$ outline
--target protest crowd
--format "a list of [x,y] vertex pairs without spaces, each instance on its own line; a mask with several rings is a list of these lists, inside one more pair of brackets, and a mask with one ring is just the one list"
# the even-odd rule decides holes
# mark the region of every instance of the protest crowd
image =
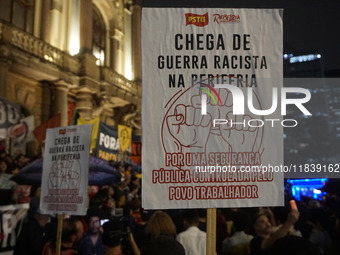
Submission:
[[[157,254],[200,255],[206,254],[206,242],[207,216],[206,209],[198,209],[151,211],[143,210],[141,202],[141,170],[132,170],[131,165],[118,162],[109,163],[120,174],[120,182],[102,186],[89,186],[88,191],[89,202],[87,216],[65,215],[63,221],[61,247],[61,254],[104,255],[125,254],[136,255],[140,254],[149,255]],[[321,202],[310,198],[303,198],[297,202],[297,209],[292,210],[289,205],[292,195],[286,191],[285,198],[285,207],[261,208],[245,208],[217,209],[216,226],[216,255],[277,254],[339,254],[340,248],[339,199],[336,194],[328,194]],[[32,160],[22,154],[13,159],[10,155],[1,151],[0,166],[1,172],[0,177],[1,205],[24,203],[29,203],[29,208],[23,222],[21,231],[16,237],[16,242],[13,255],[52,255],[56,253],[57,218],[53,215],[45,215],[39,210],[40,196],[40,186],[29,186],[29,192],[23,193],[20,186],[10,180],[10,176],[17,173]]]

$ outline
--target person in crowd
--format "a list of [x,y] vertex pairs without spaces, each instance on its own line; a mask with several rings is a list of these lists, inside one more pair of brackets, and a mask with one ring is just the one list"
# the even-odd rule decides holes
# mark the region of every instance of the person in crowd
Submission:
[[231,237],[229,237],[223,240],[222,251],[222,255],[245,255],[250,253],[250,243],[254,236],[246,234],[246,230],[250,224],[250,217],[248,213],[242,210],[238,210],[232,212],[233,229],[234,231]]
[[7,172],[11,173],[13,171],[11,170],[15,168],[14,163],[14,161],[11,155],[7,153],[4,157],[5,162],[6,160],[7,166]]
[[185,231],[178,234],[176,238],[178,242],[182,244],[185,250],[185,254],[188,255],[205,255],[206,253],[206,233],[202,231],[198,228],[199,223],[198,218],[198,214],[196,210],[185,210],[183,214],[183,223]]
[[140,255],[140,251],[129,228],[121,221],[115,218],[103,224],[103,243],[105,246],[105,255]]
[[0,172],[3,173],[7,173],[8,165],[5,159],[0,159]]
[[131,184],[130,187],[129,191],[130,189],[130,191],[127,198],[127,203],[132,203],[130,202],[134,199],[138,199],[139,197],[138,192],[139,194],[139,186],[135,185],[136,184]]
[[145,233],[146,221],[148,220],[149,216],[148,212],[142,211],[144,212],[140,215],[141,217],[140,222],[136,223],[135,219],[132,214],[133,210],[132,212],[131,206],[132,205],[128,204],[123,208],[123,217],[119,220],[122,222],[127,226],[128,226],[132,233],[135,241],[137,244],[139,248],[143,248],[145,244],[149,241]]
[[107,198],[105,203],[104,206],[104,207],[109,209],[111,210],[116,208],[116,204],[114,198],[114,189],[113,187],[108,185],[109,186],[105,186],[101,188],[104,190],[105,190],[106,194],[106,198]]
[[123,191],[123,192],[127,200],[128,195],[130,192],[131,176],[130,174],[126,174],[125,172],[125,185]]
[[90,198],[89,204],[89,208],[95,208],[99,209],[103,208],[104,205],[107,199],[107,195],[105,191],[103,190],[99,190],[94,196]]
[[92,254],[100,255],[104,255],[105,251],[105,249],[102,238],[103,238],[103,234],[101,230],[101,226],[100,222],[101,218],[102,218],[100,209],[96,208],[89,208],[86,217],[89,227],[89,231],[85,232],[80,241],[79,248],[79,253],[83,255],[94,255]]
[[71,223],[75,225],[76,231],[76,236],[75,240],[73,244],[73,248],[76,252],[77,254],[81,255],[80,250],[81,244],[81,240],[83,235],[85,231],[83,219],[83,217],[76,216],[72,216],[68,219],[70,219]]
[[[0,152],[0,159],[4,159],[6,155],[7,154],[5,150],[1,149]],[[1,143],[1,139],[0,141]]]
[[140,180],[137,176],[137,175],[133,173],[132,175],[131,173],[131,182],[130,180],[131,184],[133,184],[140,187]]
[[127,163],[126,162],[124,167],[125,169],[125,174],[129,175],[133,174],[131,172],[132,170],[132,168],[131,164]]
[[222,246],[223,240],[229,236],[227,222],[226,224],[226,219],[221,209],[217,209],[216,222],[216,251],[218,255],[222,250]]
[[31,199],[30,195],[30,191],[31,187],[30,185],[17,185],[16,188],[17,195],[18,197],[17,202],[18,204],[29,203]]
[[[61,255],[73,255],[78,253],[73,248],[76,241],[77,241],[78,231],[77,227],[74,220],[70,218],[69,219],[65,219],[63,220],[62,229],[62,234],[60,252]],[[56,253],[56,241],[54,238],[54,240],[46,242],[43,249],[42,254],[43,255],[55,255]]]
[[[272,219],[271,218],[272,231],[275,231],[281,227],[287,219],[287,215],[289,214],[290,208],[286,207],[276,207],[274,213],[275,211],[275,217],[274,214],[269,208],[267,211]],[[302,237],[302,233],[299,230],[295,229],[295,225],[293,225],[288,232],[289,235],[299,236]],[[302,216],[298,217],[301,218],[301,217]]]
[[45,238],[47,231],[47,226],[50,221],[50,216],[45,214],[39,210],[40,201],[39,198],[32,198],[30,202],[30,208],[29,208],[27,221],[24,225],[16,242],[16,247],[15,247],[13,255],[41,255],[44,245],[46,241]]
[[113,210],[116,208],[116,204],[114,199],[112,197],[108,197],[104,205],[104,209],[111,212]]
[[327,254],[330,250],[332,244],[332,240],[330,234],[332,227],[332,221],[331,219],[324,210],[317,208],[318,209],[313,209],[312,214],[313,212],[314,229],[313,229],[309,238],[309,241],[318,247],[318,248],[322,254]]
[[99,187],[94,185],[89,185],[88,188],[88,195],[90,199],[94,196],[95,196],[95,194],[99,191]]
[[150,218],[147,223],[145,230],[146,235],[150,238],[148,239],[153,239],[161,235],[169,236],[173,238],[176,238],[176,228],[170,216],[166,213],[162,211],[156,211]]
[[41,194],[41,186],[39,185],[32,185],[30,191],[30,196],[31,198],[34,197],[40,198]]
[[198,228],[203,231],[206,232],[207,230],[207,210],[205,209],[201,209],[197,210],[199,218],[199,223]]
[[129,179],[125,179],[116,187],[114,195],[116,203],[116,206],[120,208],[124,207],[126,205],[127,197],[126,188],[128,184]]
[[26,157],[25,155],[21,153],[22,154],[18,154],[14,161],[15,166],[20,169],[27,165],[30,161],[30,158]]
[[138,187],[139,189],[141,188],[141,184],[140,179],[136,176],[138,175],[135,174],[131,175],[131,178],[130,185],[134,185]]
[[114,188],[114,187],[110,185],[106,185],[100,188],[106,191],[106,195],[109,197],[113,198],[114,196],[114,191],[115,193]]
[[115,165],[116,170],[118,174],[119,174],[121,178],[121,182],[123,182],[125,179],[125,172],[124,163],[122,162],[116,162]]
[[160,254],[165,255],[185,255],[185,250],[183,246],[180,243],[170,236],[160,235],[154,239],[149,242],[142,251],[141,255],[156,255]]
[[11,175],[6,172],[8,169],[8,164],[5,159],[1,159],[0,162],[0,205],[6,205],[14,203],[18,202],[17,201],[17,194],[16,183],[10,180]]
[[297,221],[299,218],[299,210],[291,210],[288,215],[287,219],[280,228],[273,232],[273,227],[271,223],[268,215],[262,212],[256,215],[253,226],[256,234],[255,238],[251,242],[251,254],[256,255],[266,254],[270,254],[275,242],[279,239],[287,235],[291,228]]
[[109,218],[111,216],[112,210],[116,208],[115,200],[113,199],[112,195],[114,195],[113,187],[109,186],[105,186],[101,188],[100,188],[98,192],[90,199],[90,208],[100,208],[102,211],[103,215],[101,215],[105,218]]
[[140,224],[144,224],[144,222],[142,216],[143,210],[141,200],[140,198],[135,198],[131,201],[130,206],[131,204],[131,215],[134,219],[136,223]]

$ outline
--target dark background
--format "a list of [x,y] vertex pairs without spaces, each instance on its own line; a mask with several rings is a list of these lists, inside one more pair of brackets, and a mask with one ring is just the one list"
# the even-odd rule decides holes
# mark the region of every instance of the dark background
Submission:
[[305,53],[320,53],[322,57],[322,61],[325,77],[340,77],[340,49],[340,1],[316,1],[312,0],[284,1],[280,0],[262,1],[248,0],[244,1],[238,0],[239,1],[213,0],[209,1],[197,0],[146,0],[142,2],[142,7],[188,7],[197,8],[201,7],[218,8],[280,8],[284,10],[283,22],[284,40],[284,53],[304,54]]

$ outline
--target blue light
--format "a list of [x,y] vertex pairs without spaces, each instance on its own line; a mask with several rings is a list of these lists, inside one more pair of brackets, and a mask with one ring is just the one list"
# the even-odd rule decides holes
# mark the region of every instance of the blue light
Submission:
[[[325,178],[318,178],[314,179],[291,179],[287,180],[287,182],[292,184],[299,185],[309,185],[311,181],[312,182],[315,183],[319,183],[323,185],[323,183],[327,181],[329,179]],[[308,184],[305,183],[308,182]]]
[[313,192],[315,194],[321,194],[321,191],[317,189],[314,189]]
[[300,201],[301,197],[301,196],[310,197],[315,199],[320,200],[323,198],[321,197],[327,193],[320,190],[325,184],[328,179],[326,178],[320,178],[318,179],[290,179],[286,181],[291,184],[291,191],[296,200]]
[[289,59],[289,63],[295,63],[308,62],[316,60],[321,58],[322,57],[321,54],[311,54],[295,56],[292,54],[284,54],[283,57],[285,60]]

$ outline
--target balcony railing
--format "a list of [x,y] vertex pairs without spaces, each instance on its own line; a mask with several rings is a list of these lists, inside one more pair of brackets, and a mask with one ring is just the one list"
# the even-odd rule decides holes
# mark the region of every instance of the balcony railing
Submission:
[[[69,54],[54,47],[40,39],[33,36],[2,21],[0,21],[0,42],[14,46],[21,50],[34,56],[41,60],[49,62],[55,65],[62,70],[68,72],[78,75],[80,71],[81,64],[78,58],[70,55]],[[102,68],[103,74],[102,79],[106,82],[113,85],[118,87],[132,94],[133,95],[138,96],[138,87],[136,83],[127,79],[123,76],[106,67]]]
[[80,65],[79,60],[64,52],[37,38],[14,27],[0,21],[0,40],[18,48],[21,50],[31,54],[41,59],[52,63],[66,71],[69,71],[75,74],[79,72]]
[[138,87],[136,83],[127,79],[123,76],[117,73],[106,67],[105,66],[102,70],[102,79],[106,82],[112,84],[113,84],[130,93],[133,95],[137,96],[138,94]]

